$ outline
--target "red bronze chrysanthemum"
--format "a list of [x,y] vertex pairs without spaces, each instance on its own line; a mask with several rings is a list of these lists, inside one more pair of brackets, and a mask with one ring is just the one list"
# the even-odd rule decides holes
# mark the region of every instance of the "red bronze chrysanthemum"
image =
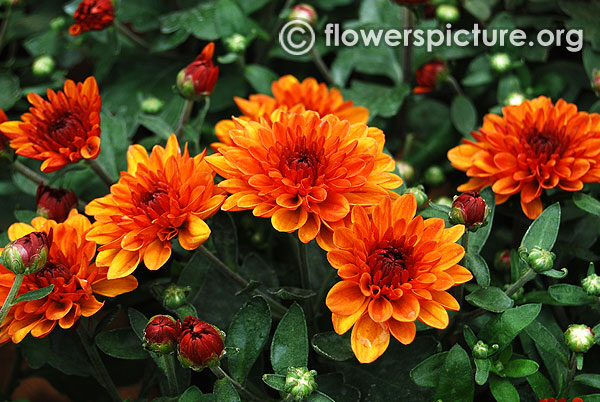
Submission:
[[64,221],[67,217],[72,208],[76,207],[78,200],[76,195],[73,190],[69,190],[57,188],[53,188],[40,183],[37,190],[36,195],[37,212],[40,216],[60,222]]
[[[248,100],[237,97],[233,98],[242,113],[241,119],[251,121],[257,121],[262,117],[268,117],[278,108],[299,113],[306,110],[315,111],[322,117],[328,114],[333,114],[341,120],[347,120],[352,124],[367,123],[369,112],[366,108],[354,105],[352,101],[345,101],[338,89],[329,89],[324,83],[319,83],[313,78],[308,78],[301,82],[292,75],[287,75],[272,83],[273,97],[262,94],[251,95]],[[228,130],[237,128],[232,120],[224,120],[217,123],[215,131],[220,143],[215,143],[210,146],[216,149],[223,143],[227,145],[232,145]]]
[[94,30],[101,30],[112,24],[115,16],[114,7],[112,0],[82,0],[74,14],[75,23],[69,29],[69,33],[74,36],[78,35],[84,32]]
[[90,76],[82,83],[75,83],[70,80],[65,81],[64,90],[56,92],[47,89],[48,102],[35,93],[30,93],[27,98],[32,105],[30,113],[26,113],[21,116],[22,121],[11,121],[0,124],[0,131],[11,139],[10,146],[15,149],[17,154],[23,156],[43,161],[41,171],[48,173],[56,171],[68,164],[76,162],[82,159],[95,159],[100,151],[100,118],[101,100],[95,78]]
[[101,244],[96,262],[100,266],[108,266],[108,279],[120,278],[133,272],[142,260],[148,269],[155,270],[163,266],[171,256],[171,240],[178,236],[179,243],[185,250],[192,250],[200,246],[210,236],[210,229],[204,221],[218,211],[225,199],[223,192],[214,185],[215,173],[204,160],[204,153],[190,158],[186,144],[183,154],[175,135],[171,135],[165,147],[156,145],[149,156],[142,145],[130,145],[127,155],[128,172],[122,172],[119,182],[111,187],[110,194],[92,201],[86,207],[86,213],[95,217],[96,221],[87,238]]
[[445,62],[438,60],[433,60],[419,68],[416,72],[417,87],[413,88],[413,93],[418,94],[428,93],[435,90],[440,82],[446,78],[448,71]]
[[459,311],[459,303],[446,291],[451,287],[468,281],[473,277],[469,271],[458,264],[464,255],[464,248],[455,242],[464,234],[464,225],[459,225],[445,229],[444,219],[434,218],[425,220],[419,215],[415,217],[417,205],[415,197],[411,194],[406,194],[393,201],[386,199],[376,206],[371,217],[364,208],[358,206],[353,209],[351,226],[336,229],[333,236],[334,248],[327,253],[328,262],[337,270],[342,280],[332,287],[327,296],[326,303],[332,314],[333,327],[340,335],[352,328],[351,343],[355,355],[361,363],[369,363],[378,358],[387,348],[391,334],[403,344],[408,344],[413,341],[416,331],[414,321],[418,320],[434,328],[445,328],[450,320],[445,309]]
[[533,100],[526,100],[520,105],[503,107],[503,117],[493,114],[485,116],[483,125],[479,132],[473,132],[474,141],[463,139],[464,144],[451,149],[448,153],[448,158],[454,167],[465,172],[472,179],[459,187],[458,191],[467,191],[478,190],[491,185],[496,197],[497,205],[507,201],[510,196],[520,193],[521,205],[524,212],[530,219],[534,219],[541,214],[543,207],[540,198],[543,190],[558,187],[567,191],[581,191],[585,182],[600,182],[600,114],[582,112],[578,112],[576,106],[561,99],[554,106],[548,97],[539,97]]
[[[43,337],[49,334],[57,324],[64,329],[71,328],[81,316],[88,317],[100,310],[104,303],[97,300],[96,295],[112,297],[131,291],[137,287],[137,281],[132,275],[116,280],[106,280],[107,269],[96,266],[92,261],[96,252],[96,243],[85,239],[86,234],[92,225],[87,218],[73,210],[64,222],[60,223],[40,217],[33,218],[30,225],[23,223],[12,224],[8,231],[9,239],[14,240],[36,231],[48,234],[52,231],[53,239],[48,252],[46,266],[39,272],[25,276],[18,294],[24,293],[52,285],[55,287],[49,295],[37,300],[21,302],[12,307],[0,328],[0,345],[10,340],[18,344],[29,332],[35,337]],[[13,283],[15,275],[0,264],[0,303],[5,300]]]
[[218,185],[231,194],[223,206],[224,210],[252,210],[255,216],[270,218],[274,229],[283,232],[293,232],[297,230],[301,241],[306,243],[316,238],[321,246],[327,249],[331,243],[331,231],[342,224],[353,205],[372,206],[382,199],[395,194],[389,191],[401,185],[402,180],[393,173],[395,161],[383,152],[384,136],[380,129],[370,128],[363,124],[351,124],[331,114],[320,118],[318,113],[311,111],[296,113],[276,110],[270,118],[261,118],[259,122],[248,122],[241,119],[235,119],[237,129],[229,131],[233,146],[224,145],[218,148],[220,153],[207,156],[207,161],[225,180]]

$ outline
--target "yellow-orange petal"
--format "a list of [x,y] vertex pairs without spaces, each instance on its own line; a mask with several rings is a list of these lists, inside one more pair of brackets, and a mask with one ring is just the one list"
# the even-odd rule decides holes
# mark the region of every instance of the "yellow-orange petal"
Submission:
[[152,270],[156,270],[163,266],[167,262],[171,255],[171,245],[170,241],[164,242],[157,238],[147,246],[144,251],[143,259],[144,263],[148,269]]
[[405,292],[401,298],[397,300],[392,301],[393,311],[392,315],[395,320],[403,322],[410,322],[416,320],[419,315],[420,311],[420,304],[418,299],[410,292]]
[[357,311],[363,305],[365,298],[360,289],[357,283],[350,281],[340,281],[333,286],[328,293],[326,299],[326,305],[335,314],[346,316],[351,315]]
[[308,218],[308,212],[302,207],[300,207],[295,210],[291,210],[283,208],[277,209],[271,218],[272,226],[277,230],[281,232],[291,233],[303,226],[306,222]]
[[89,317],[93,315],[100,310],[103,306],[105,302],[100,302],[93,296],[88,296],[81,299],[79,303],[81,310],[81,315],[85,317]]
[[111,280],[105,279],[92,283],[92,289],[93,293],[104,296],[109,297],[114,297],[119,295],[125,293],[129,292],[137,288],[138,284],[137,279],[131,275],[118,279],[113,279]]
[[446,310],[438,303],[434,301],[420,300],[420,310],[418,319],[427,325],[434,328],[441,329],[446,328],[449,322],[449,318]]
[[207,240],[211,234],[211,230],[204,220],[194,214],[190,214],[187,220],[181,228],[180,227],[178,238],[180,245],[187,250],[193,250],[197,248]]
[[[109,268],[107,274],[107,279],[115,279],[124,277],[131,274],[136,268],[139,264],[141,260],[140,253],[136,251],[134,252],[121,249],[116,252],[110,263]],[[106,251],[112,251],[111,249]]]
[[390,338],[387,324],[383,323],[377,323],[372,320],[368,314],[363,314],[355,324],[351,336],[351,347],[357,359],[360,363],[370,363],[374,361],[384,353],[389,344]]
[[32,226],[24,223],[19,222],[11,225],[8,229],[8,236],[10,241],[16,240],[31,233],[37,230]]
[[392,319],[387,322],[389,329],[390,333],[400,342],[405,345],[412,343],[416,335],[416,327],[414,322],[402,322]]
[[369,299],[365,299],[362,306],[354,313],[348,316],[344,316],[332,313],[332,322],[334,330],[337,334],[341,335],[347,332],[356,322],[363,314],[367,308],[369,303]]
[[378,322],[384,322],[391,318],[393,310],[392,303],[382,296],[378,298],[373,300],[369,303],[368,310],[369,315],[373,321]]

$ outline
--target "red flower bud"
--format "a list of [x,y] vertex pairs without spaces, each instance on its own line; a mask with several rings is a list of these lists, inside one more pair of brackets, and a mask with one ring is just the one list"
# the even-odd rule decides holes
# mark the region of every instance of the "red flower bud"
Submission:
[[198,371],[208,366],[216,364],[224,353],[224,335],[219,329],[192,316],[187,316],[183,322],[177,350],[179,360],[183,366]]
[[102,30],[113,23],[115,14],[114,11],[114,6],[111,0],[82,0],[74,14],[75,23],[69,29],[69,33],[74,36],[78,35],[84,32],[94,30]]
[[177,87],[180,93],[184,98],[192,100],[197,100],[210,95],[215,87],[219,71],[219,67],[214,66],[212,59],[214,51],[214,43],[212,42],[205,46],[200,55],[190,64],[179,72],[177,78]]
[[420,94],[430,92],[436,89],[438,85],[438,83],[446,79],[448,72],[445,62],[440,60],[433,60],[419,68],[416,72],[417,87],[413,88],[413,93]]
[[298,4],[292,8],[290,15],[288,16],[288,20],[295,20],[300,19],[305,21],[311,25],[315,25],[317,21],[317,14],[314,8],[307,4]]
[[180,322],[169,315],[154,315],[149,321],[144,331],[144,339],[143,346],[148,350],[161,354],[169,354],[175,351],[181,331]]
[[489,209],[485,201],[481,196],[479,192],[473,191],[468,191],[454,198],[450,215],[450,222],[454,224],[464,224],[467,229],[471,231],[476,231],[478,228],[486,225],[489,213]]
[[45,232],[33,232],[7,244],[1,255],[3,265],[9,270],[16,274],[21,274],[28,275],[40,271],[46,264],[48,251],[51,241],[51,234],[49,239]]
[[70,211],[73,208],[77,205],[77,198],[75,194],[72,190],[58,189],[40,183],[38,187],[36,195],[37,211],[38,215],[54,220],[57,222],[62,222],[67,218]]

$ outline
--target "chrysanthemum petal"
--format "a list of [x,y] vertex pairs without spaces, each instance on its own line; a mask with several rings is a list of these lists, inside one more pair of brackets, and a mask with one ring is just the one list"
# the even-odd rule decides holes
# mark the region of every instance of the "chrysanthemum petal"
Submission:
[[370,363],[374,361],[385,352],[389,344],[390,338],[387,324],[374,322],[368,314],[364,314],[355,324],[351,336],[351,347],[356,357],[360,363]]
[[365,298],[360,289],[357,283],[346,281],[340,281],[333,286],[328,293],[326,299],[326,305],[332,312],[339,315],[348,316],[354,314],[363,305]]
[[390,333],[400,342],[405,345],[412,343],[416,335],[416,327],[414,322],[402,322],[392,319],[387,322],[389,329]]
[[308,213],[304,208],[300,207],[295,210],[291,210],[282,208],[276,210],[271,219],[272,224],[275,229],[281,232],[291,233],[303,226],[306,222],[308,218]]
[[446,311],[438,302],[422,300],[420,303],[420,310],[419,314],[418,319],[427,325],[434,328],[441,329],[446,328],[449,322],[449,318]]
[[157,238],[153,241],[145,248],[143,258],[144,263],[148,269],[152,270],[156,270],[163,266],[167,262],[170,257],[171,253],[171,242],[164,242]]
[[211,231],[209,227],[204,220],[192,214],[190,214],[186,223],[180,228],[178,238],[180,245],[187,250],[193,250],[197,248],[209,238]]

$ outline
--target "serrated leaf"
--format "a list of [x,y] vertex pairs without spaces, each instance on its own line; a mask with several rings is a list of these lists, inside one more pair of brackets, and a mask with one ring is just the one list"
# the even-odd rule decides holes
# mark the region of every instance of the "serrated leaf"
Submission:
[[22,294],[16,298],[14,304],[25,301],[31,301],[40,299],[50,294],[54,288],[54,284],[50,284],[50,285],[43,288],[38,289]]
[[295,302],[288,310],[280,322],[273,336],[273,340],[271,346],[271,364],[276,374],[287,374],[287,367],[306,367],[308,364],[308,338],[306,322],[303,309]]
[[540,216],[538,216],[530,226],[522,239],[521,246],[522,246],[529,250],[536,246],[546,250],[552,250],[553,247],[557,238],[560,224],[561,211],[559,203],[554,203],[545,209]]
[[340,335],[334,332],[327,332],[323,333],[319,333],[314,335],[311,340],[311,345],[316,352],[330,359],[337,361],[344,361],[352,358],[354,355],[348,338]]

